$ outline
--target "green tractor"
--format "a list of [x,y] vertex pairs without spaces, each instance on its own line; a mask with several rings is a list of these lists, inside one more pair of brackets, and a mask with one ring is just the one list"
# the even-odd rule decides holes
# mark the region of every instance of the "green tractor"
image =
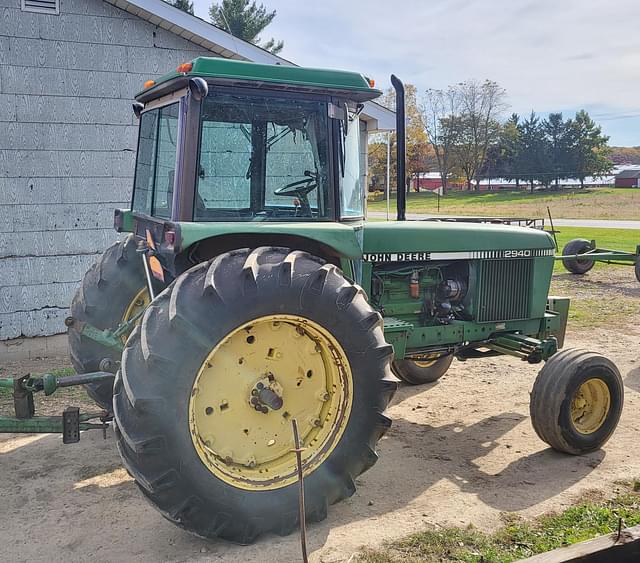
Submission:
[[531,421],[541,439],[557,450],[577,455],[599,448],[615,430],[624,400],[619,370],[606,358],[586,350],[558,350],[563,344],[569,299],[547,297],[555,258],[553,239],[545,232],[508,226],[405,221],[403,84],[392,76],[398,103],[398,221],[365,223],[365,187],[361,179],[362,158],[359,119],[364,103],[381,95],[367,78],[357,73],[198,58],[145,87],[133,106],[140,123],[132,209],[115,211],[115,228],[123,235],[87,273],[73,302],[68,323],[72,361],[93,398],[114,416],[119,453],[143,494],[167,519],[198,535],[248,543],[264,532],[289,533],[299,524],[296,456],[292,434],[292,419],[300,428],[307,520],[322,521],[329,505],[354,494],[356,477],[377,462],[376,445],[392,423],[384,413],[400,379],[412,385],[433,382],[444,374],[455,356],[460,361],[505,354],[533,363],[545,362],[531,394]]

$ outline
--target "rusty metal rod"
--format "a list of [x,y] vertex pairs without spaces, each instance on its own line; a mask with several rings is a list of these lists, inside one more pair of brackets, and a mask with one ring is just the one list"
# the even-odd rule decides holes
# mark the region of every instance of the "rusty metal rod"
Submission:
[[296,456],[297,469],[299,485],[299,509],[300,533],[302,557],[303,563],[308,563],[308,558],[306,540],[306,527],[305,510],[304,489],[304,485],[302,465],[302,457],[301,455],[303,450],[300,446],[298,428],[296,419],[294,418],[292,422],[294,445]]

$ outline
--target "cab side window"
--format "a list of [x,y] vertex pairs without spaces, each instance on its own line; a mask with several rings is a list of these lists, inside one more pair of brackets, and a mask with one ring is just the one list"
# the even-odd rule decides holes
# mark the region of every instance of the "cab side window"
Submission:
[[179,104],[175,103],[161,108],[145,112],[141,116],[136,167],[134,185],[133,210],[165,219],[171,218],[176,162],[178,127]]

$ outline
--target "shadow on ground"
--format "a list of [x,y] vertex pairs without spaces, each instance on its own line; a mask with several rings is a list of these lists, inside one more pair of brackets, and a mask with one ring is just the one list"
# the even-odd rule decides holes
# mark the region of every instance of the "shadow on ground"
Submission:
[[[223,560],[264,561],[265,549],[282,561],[298,560],[299,547],[296,533],[285,538],[266,536],[250,547],[240,547],[225,543],[198,539],[166,522],[143,498],[120,465],[112,432],[105,442],[98,433],[85,433],[80,444],[63,446],[59,437],[48,435],[36,439],[19,437],[15,443],[0,439],[0,463],[3,479],[0,484],[2,535],[11,560],[48,561],[54,553],[56,560],[145,561],[178,561],[207,560],[214,556]],[[354,497],[333,507],[326,521],[309,527],[309,552],[322,549],[331,531],[359,520],[374,519],[404,508],[430,488],[443,482],[475,495],[488,505],[499,510],[512,511],[529,507],[555,495],[579,481],[602,462],[605,453],[599,452],[583,457],[568,457],[547,449],[529,454],[514,453],[515,459],[494,473],[482,470],[479,461],[498,447],[506,447],[498,441],[526,419],[521,413],[505,412],[468,425],[450,424],[436,426],[396,418],[393,428],[380,444],[381,458],[375,468],[357,480],[359,488]],[[438,497],[431,501],[434,511],[448,499]],[[401,390],[401,397],[411,395],[414,389]],[[26,537],[37,537],[39,541],[24,541]]]
[[624,380],[625,386],[637,392],[640,392],[640,367],[630,370]]

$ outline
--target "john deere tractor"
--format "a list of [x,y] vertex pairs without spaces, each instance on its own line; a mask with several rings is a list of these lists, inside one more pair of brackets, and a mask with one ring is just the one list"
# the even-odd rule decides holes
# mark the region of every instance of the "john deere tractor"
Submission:
[[[398,130],[398,221],[365,222],[365,193],[359,119],[365,103],[381,95],[367,78],[357,73],[250,63],[199,57],[158,80],[146,83],[133,108],[140,121],[132,209],[115,211],[115,228],[123,235],[85,276],[67,320],[73,363],[93,398],[114,417],[118,448],[125,465],[146,498],[168,519],[195,534],[247,543],[263,532],[290,533],[298,524],[298,477],[291,425],[295,418],[300,433],[307,520],[323,520],[329,505],[354,493],[356,477],[376,463],[376,444],[392,423],[384,413],[400,379],[410,384],[435,382],[453,362],[507,354],[533,364],[544,362],[531,394],[531,421],[541,439],[557,450],[576,455],[599,448],[614,431],[622,409],[623,385],[614,363],[589,350],[558,350],[562,345],[570,300],[547,296],[554,262],[554,241],[543,231],[500,225],[405,220],[403,84],[396,78]],[[21,384],[28,390],[42,389],[46,382],[32,379]],[[65,426],[82,430],[88,419],[81,416]]]

